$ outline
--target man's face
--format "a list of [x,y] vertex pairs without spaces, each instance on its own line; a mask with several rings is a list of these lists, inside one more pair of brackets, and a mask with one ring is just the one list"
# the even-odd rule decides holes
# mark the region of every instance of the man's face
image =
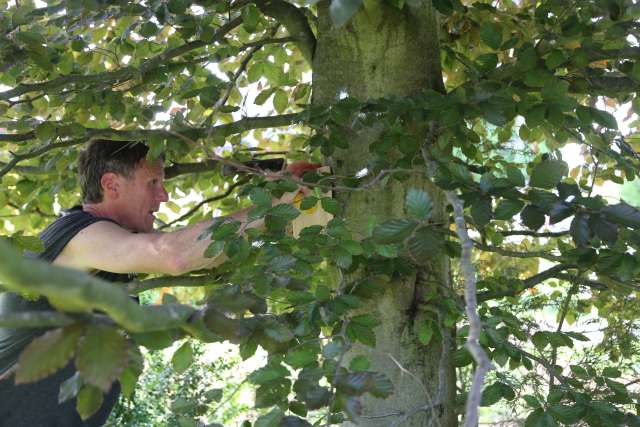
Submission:
[[122,176],[121,183],[121,190],[118,202],[119,220],[123,226],[133,231],[142,232],[148,232],[152,231],[155,218],[154,213],[158,210],[161,203],[168,201],[168,195],[163,185],[164,175],[164,169],[161,161],[149,162],[142,160],[138,165],[132,175],[127,178]]

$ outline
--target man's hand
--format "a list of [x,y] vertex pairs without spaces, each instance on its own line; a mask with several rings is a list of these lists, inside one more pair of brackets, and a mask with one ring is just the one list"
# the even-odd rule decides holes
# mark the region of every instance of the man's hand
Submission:
[[[285,173],[289,173],[294,176],[300,178],[308,171],[320,168],[323,165],[316,163],[312,163],[304,161],[298,161],[287,166]],[[278,199],[278,203],[292,204],[295,201],[308,196],[311,192],[309,188],[304,186],[299,186],[296,191],[285,193]],[[282,173],[280,173],[277,178],[272,178],[277,179],[282,177]]]
[[312,163],[304,161],[299,161],[291,164],[287,166],[286,171],[297,177],[302,178],[304,174],[308,171],[314,170],[322,167],[322,164],[316,163]]

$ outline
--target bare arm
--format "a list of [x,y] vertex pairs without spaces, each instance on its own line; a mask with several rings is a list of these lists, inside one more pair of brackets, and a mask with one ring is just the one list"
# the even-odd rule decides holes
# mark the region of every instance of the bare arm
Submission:
[[[221,254],[213,258],[205,258],[204,253],[211,241],[209,237],[198,239],[214,221],[210,220],[197,223],[173,232],[163,233],[132,233],[114,223],[106,221],[96,222],[81,231],[69,242],[53,264],[84,270],[91,270],[95,269],[117,273],[154,273],[178,275],[194,270],[215,267],[226,260],[225,254]],[[242,228],[254,228],[263,226],[263,220],[257,220],[247,224],[248,209],[243,209],[227,217],[242,222]]]

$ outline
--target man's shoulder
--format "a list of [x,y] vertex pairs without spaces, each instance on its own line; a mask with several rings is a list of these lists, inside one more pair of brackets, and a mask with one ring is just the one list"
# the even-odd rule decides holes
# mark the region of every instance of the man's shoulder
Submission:
[[80,232],[96,223],[108,223],[113,225],[112,221],[105,218],[99,218],[94,216],[87,212],[83,211],[81,207],[75,207],[65,211],[42,231],[39,236],[44,245],[45,250],[41,253],[37,254],[28,254],[28,256],[37,257],[51,262],[57,258],[71,240]]

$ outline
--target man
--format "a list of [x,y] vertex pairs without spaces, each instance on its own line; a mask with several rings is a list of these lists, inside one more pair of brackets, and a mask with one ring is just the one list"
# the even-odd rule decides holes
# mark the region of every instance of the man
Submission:
[[[161,161],[150,161],[146,159],[148,149],[143,143],[98,140],[92,142],[80,155],[78,169],[84,204],[68,211],[46,228],[40,237],[46,249],[38,257],[57,265],[86,271],[113,282],[125,282],[131,280],[131,273],[153,273],[179,275],[193,270],[215,267],[225,260],[224,255],[207,259],[203,255],[211,240],[199,238],[213,222],[204,221],[173,232],[165,233],[153,232],[154,216],[161,203],[168,200],[168,195],[163,185],[164,169]],[[32,339],[44,331],[0,329],[0,426],[24,427],[43,427],[100,426],[105,422],[118,396],[119,388],[117,383],[106,396],[101,410],[84,423],[76,412],[74,399],[59,405],[57,401],[59,385],[76,372],[72,364],[39,382],[25,385],[14,385],[11,376],[20,353]],[[28,301],[14,294],[0,294],[0,314],[25,310],[41,310],[50,308],[46,300]],[[247,209],[228,216],[242,223],[242,229],[262,226],[262,220],[247,223]],[[295,195],[287,194],[278,202],[290,203]]]

